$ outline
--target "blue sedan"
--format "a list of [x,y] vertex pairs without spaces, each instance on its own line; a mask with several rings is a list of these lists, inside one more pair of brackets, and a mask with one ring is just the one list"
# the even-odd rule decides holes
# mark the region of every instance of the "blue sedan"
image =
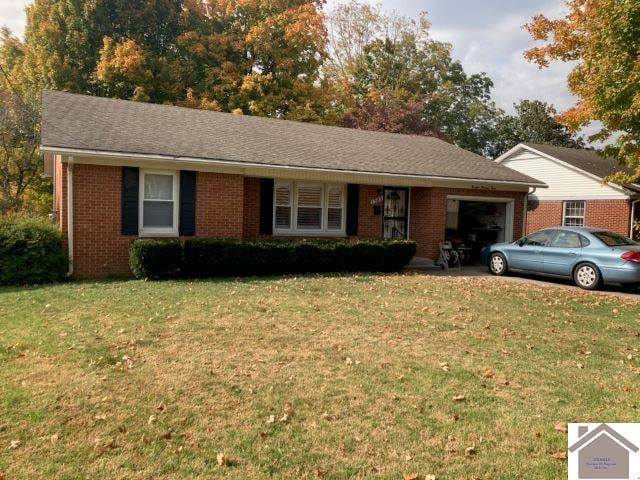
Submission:
[[540,230],[512,243],[493,244],[483,251],[483,258],[487,263],[492,274],[500,276],[510,271],[544,275],[552,277],[573,279],[578,287],[588,290],[594,290],[604,283],[622,284],[627,287],[636,288],[640,286],[640,244],[619,234],[601,229],[581,227],[558,227]]

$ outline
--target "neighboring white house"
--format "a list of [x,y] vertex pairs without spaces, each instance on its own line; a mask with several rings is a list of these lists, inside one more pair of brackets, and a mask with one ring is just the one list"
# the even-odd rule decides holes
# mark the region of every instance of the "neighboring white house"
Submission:
[[521,143],[498,158],[496,162],[546,183],[549,188],[532,191],[528,198],[526,233],[550,226],[587,226],[608,229],[626,235],[633,235],[633,218],[637,220],[640,215],[640,186],[635,184],[622,186],[604,182],[604,178],[618,171],[631,171],[625,167],[620,166],[614,159],[603,157],[593,150],[575,149],[545,145]]

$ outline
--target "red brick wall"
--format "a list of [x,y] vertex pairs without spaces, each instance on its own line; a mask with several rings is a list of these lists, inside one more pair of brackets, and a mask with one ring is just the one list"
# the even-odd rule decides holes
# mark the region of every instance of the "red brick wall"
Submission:
[[[121,167],[75,164],[73,176],[74,230],[74,274],[75,278],[102,277],[112,275],[129,275],[128,256],[128,248],[131,241],[138,237],[121,235]],[[198,172],[196,182],[196,236],[201,237],[241,237],[243,232],[243,211],[244,181],[243,176]],[[60,205],[62,231],[66,233],[66,200],[58,202],[58,193],[56,193],[56,203]],[[56,181],[56,192],[60,191],[60,197],[66,199],[66,178],[63,183]],[[62,165],[64,172],[67,165]]]
[[562,223],[562,211],[563,201],[542,201],[536,206],[535,210],[529,210],[527,213],[527,222],[526,235],[544,228],[555,226],[560,226]]
[[522,236],[523,218],[525,192],[483,191],[468,189],[426,188],[412,188],[411,192],[410,215],[410,228],[409,232],[410,238],[418,243],[417,255],[435,260],[439,257],[439,243],[444,240],[446,227],[446,207],[448,195],[458,195],[478,197],[498,197],[515,199],[513,224],[514,228],[513,236],[514,240]]
[[56,155],[54,161],[54,188],[53,192],[54,218],[55,221],[62,234],[63,242],[66,249],[67,222],[66,211],[67,196],[66,198],[67,171],[67,165],[61,162],[61,156]]
[[243,231],[242,236],[248,238],[254,238],[259,236],[260,222],[260,179],[253,177],[244,177],[244,195],[243,200],[244,204],[243,223]]
[[[383,187],[381,186],[361,185],[359,191],[358,222],[358,238],[366,239],[377,238],[381,238],[382,234],[382,223],[383,217],[381,209],[380,215],[374,215],[374,208],[371,202],[379,196],[379,192]],[[382,208],[382,203],[379,207]]]
[[591,200],[586,202],[585,217],[586,226],[602,228],[616,232],[623,235],[628,236],[630,231],[631,204],[629,200]]
[[121,168],[117,167],[80,164],[74,164],[73,169],[73,227],[74,278],[99,277],[113,275],[129,275],[128,258],[128,247],[132,237],[121,236]]
[[196,189],[196,237],[220,237],[241,238],[243,233],[243,219],[244,177],[240,175],[235,175],[201,172],[197,172]]
[[[630,226],[631,204],[629,200],[587,200],[585,208],[585,226],[601,228],[614,231],[624,235],[628,237]],[[562,225],[563,209],[563,201],[541,201],[535,210],[530,210],[527,215],[527,234],[534,232],[540,229]]]

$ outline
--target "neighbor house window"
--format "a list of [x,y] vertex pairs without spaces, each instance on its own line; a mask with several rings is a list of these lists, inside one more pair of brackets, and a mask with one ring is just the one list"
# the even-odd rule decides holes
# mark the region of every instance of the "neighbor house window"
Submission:
[[563,216],[563,226],[584,226],[585,222],[585,201],[564,201]]
[[164,236],[162,235],[178,235],[178,208],[177,204],[178,192],[178,177],[176,172],[141,171],[140,208],[140,234]]
[[274,190],[274,234],[285,234],[320,235],[325,234],[344,235],[345,198],[345,186],[341,185],[307,182],[276,182]]

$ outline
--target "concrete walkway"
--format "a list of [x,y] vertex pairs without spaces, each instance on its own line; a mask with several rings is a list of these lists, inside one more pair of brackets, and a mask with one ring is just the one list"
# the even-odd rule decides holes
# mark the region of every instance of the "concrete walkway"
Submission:
[[[501,280],[519,283],[525,283],[534,284],[590,293],[575,286],[570,280],[554,279],[542,276],[538,276],[512,273],[501,277],[497,277],[491,274],[486,266],[466,266],[459,269],[451,269],[446,271],[439,267],[431,265],[422,268],[411,266],[406,270],[427,275],[436,276],[475,277],[483,277],[493,280]],[[622,298],[626,298],[640,300],[640,289],[633,292],[626,291],[619,286],[609,285],[603,285],[596,293],[603,293]]]

